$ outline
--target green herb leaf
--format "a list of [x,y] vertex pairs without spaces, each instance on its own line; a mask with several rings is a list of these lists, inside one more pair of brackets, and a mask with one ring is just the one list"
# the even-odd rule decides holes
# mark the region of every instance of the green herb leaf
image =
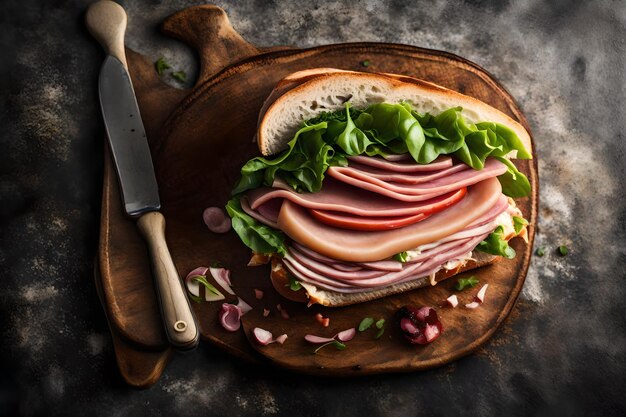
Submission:
[[362,320],[358,327],[359,332],[362,332],[366,330],[371,327],[374,322],[374,319],[369,317],[367,317]]
[[393,259],[399,262],[405,263],[408,259],[408,254],[406,251],[395,254],[393,257]]
[[385,323],[385,319],[382,319],[378,320],[375,324],[376,328],[381,329],[382,329]]
[[545,248],[543,245],[536,250],[536,255],[540,257],[543,257],[545,254]]
[[323,348],[329,345],[333,345],[336,349],[341,350],[342,350],[346,349],[346,345],[343,343],[336,340],[335,340],[328,342],[320,346],[314,350],[314,354],[316,354]]
[[567,256],[569,251],[568,250],[567,246],[563,245],[562,245],[558,247],[559,254],[562,256]]
[[299,291],[302,287],[301,283],[293,278],[292,276],[289,276],[289,284],[284,285],[289,288],[293,291]]
[[277,253],[283,256],[286,254],[286,247],[284,243],[285,236],[282,232],[262,224],[244,212],[241,207],[240,196],[236,196],[229,201],[226,206],[226,210],[232,220],[232,226],[244,244],[254,251],[261,253]]
[[179,71],[175,72],[172,72],[171,75],[172,77],[178,81],[178,82],[183,83],[186,81],[186,73],[183,71]]
[[204,300],[200,297],[196,296],[192,294],[188,294],[189,298],[193,301],[197,303],[200,303]]
[[521,217],[515,216],[512,217],[513,221],[514,229],[517,235],[518,234],[519,234],[523,228],[529,224],[527,220]]
[[503,226],[498,226],[488,237],[477,245],[476,249],[481,251],[487,253],[495,255],[503,256],[509,259],[513,259],[515,257],[516,253],[514,249],[508,245],[508,243],[505,239]]
[[385,330],[384,327],[381,327],[378,331],[375,336],[375,339],[379,339],[384,333]]
[[368,60],[363,60],[361,63],[362,66],[364,67],[368,67],[370,65],[370,61]]
[[207,290],[214,294],[218,296],[222,296],[223,295],[220,291],[207,281],[206,276],[202,275],[195,275],[197,276],[192,276],[191,279],[203,285],[206,289]]
[[159,77],[163,75],[164,71],[171,68],[169,64],[167,63],[163,57],[161,57],[154,63],[156,71],[159,76]]
[[475,287],[479,282],[479,280],[474,276],[472,276],[468,278],[459,278],[456,283],[455,288],[457,291],[461,291],[468,287]]

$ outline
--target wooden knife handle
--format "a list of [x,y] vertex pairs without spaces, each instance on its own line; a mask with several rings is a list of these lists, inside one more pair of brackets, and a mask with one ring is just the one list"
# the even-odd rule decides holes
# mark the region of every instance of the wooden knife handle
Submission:
[[109,0],[99,0],[88,7],[85,17],[85,22],[89,31],[109,55],[113,56],[119,60],[128,71],[124,45],[124,39],[127,22],[127,16],[125,10],[118,4]]
[[181,281],[168,249],[165,237],[165,220],[162,214],[158,212],[149,212],[142,215],[138,220],[138,227],[147,244],[150,255],[154,279],[166,333],[168,339],[172,346],[179,349],[193,349],[199,342],[199,330]]

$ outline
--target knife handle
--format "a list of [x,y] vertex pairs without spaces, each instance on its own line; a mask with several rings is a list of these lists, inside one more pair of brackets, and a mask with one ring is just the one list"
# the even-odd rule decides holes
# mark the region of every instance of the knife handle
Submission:
[[127,16],[125,10],[118,4],[109,0],[101,0],[90,5],[85,16],[85,22],[89,31],[109,55],[113,56],[119,60],[128,71],[128,68],[125,54],[124,43],[125,32],[127,24]]
[[148,212],[138,218],[138,227],[148,246],[160,307],[167,337],[172,346],[182,350],[191,349],[198,345],[199,337],[199,330],[181,281],[168,249],[165,237],[165,220],[162,214],[158,212]]

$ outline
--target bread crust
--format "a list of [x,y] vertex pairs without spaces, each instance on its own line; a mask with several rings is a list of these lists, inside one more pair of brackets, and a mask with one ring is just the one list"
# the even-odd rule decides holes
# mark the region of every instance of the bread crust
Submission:
[[[369,301],[431,285],[430,277],[421,277],[409,282],[393,285],[380,289],[358,293],[341,293],[329,290],[318,289],[313,285],[301,282],[303,288],[298,291],[294,291],[289,288],[289,275],[281,259],[273,256],[270,278],[274,287],[283,297],[296,302],[307,302],[311,304],[318,304],[330,307],[340,307]],[[443,269],[436,273],[434,279],[437,283],[463,272],[489,265],[499,261],[502,257],[479,252],[473,252],[473,259],[454,269],[448,270]]]
[[[456,106],[464,107],[462,112],[471,122],[489,121],[503,124],[512,129],[519,137],[529,154],[532,154],[532,146],[529,134],[523,126],[502,112],[477,99],[432,83],[409,76],[386,73],[366,73],[325,68],[301,71],[291,74],[279,82],[264,104],[259,116],[259,127],[257,137],[257,143],[262,154],[268,156],[285,149],[287,143],[300,126],[302,119],[307,119],[325,111],[334,111],[342,108],[344,104],[342,97],[351,96],[351,92],[356,94],[354,85],[370,87],[377,91],[381,90],[379,95],[374,94],[369,100],[365,97],[362,101],[365,105],[385,101],[384,97],[391,97],[393,102],[401,101],[399,96],[403,96],[404,100],[428,102],[426,109],[434,103],[436,108],[445,109]],[[296,113],[298,117],[285,118],[282,110],[298,106]],[[323,106],[313,110],[301,103],[317,103],[318,99],[324,102]],[[328,88],[343,92],[334,96],[328,92]],[[275,128],[282,123],[286,125],[281,128]],[[510,157],[516,157],[514,151]]]

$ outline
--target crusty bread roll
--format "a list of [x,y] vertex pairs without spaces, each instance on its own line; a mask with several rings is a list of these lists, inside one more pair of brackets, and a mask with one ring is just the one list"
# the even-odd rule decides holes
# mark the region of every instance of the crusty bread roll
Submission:
[[[393,285],[371,291],[365,291],[361,293],[341,293],[329,290],[319,289],[313,285],[301,282],[303,288],[298,291],[294,291],[289,288],[289,280],[288,273],[279,257],[273,257],[270,277],[273,285],[277,292],[287,299],[298,302],[308,302],[312,305],[316,303],[324,306],[337,307],[360,303],[432,285],[428,276],[418,278],[412,281]],[[468,261],[456,268],[448,270],[443,269],[436,273],[434,279],[436,283],[466,271],[489,265],[501,259],[501,257],[475,251],[472,254],[473,260]]]
[[[407,76],[392,74],[375,74],[324,68],[320,68],[296,72],[283,79],[276,87],[266,101],[260,113],[257,141],[261,153],[266,156],[285,150],[287,142],[291,140],[304,121],[315,117],[322,113],[342,109],[348,101],[357,109],[363,109],[372,104],[384,102],[391,103],[408,102],[419,113],[427,112],[436,115],[452,107],[463,106],[462,114],[469,123],[476,123],[485,121],[500,123],[512,129],[519,137],[527,151],[532,155],[532,146],[529,134],[524,127],[502,112],[479,100],[435,84]],[[512,152],[509,156],[514,158],[516,152]]]

